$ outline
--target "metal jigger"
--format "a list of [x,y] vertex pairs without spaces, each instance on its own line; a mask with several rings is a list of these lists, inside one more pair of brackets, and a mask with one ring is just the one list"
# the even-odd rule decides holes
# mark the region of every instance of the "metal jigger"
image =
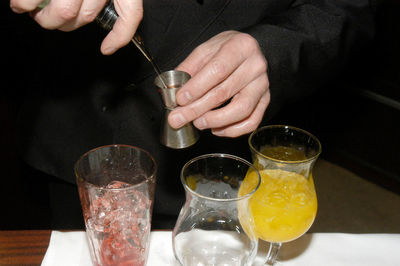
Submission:
[[198,132],[190,122],[178,129],[171,128],[168,122],[168,117],[169,113],[177,107],[176,98],[176,94],[179,89],[190,79],[190,75],[187,73],[182,71],[170,70],[162,73],[156,77],[154,82],[156,86],[160,89],[163,101],[165,105],[165,112],[164,119],[161,130],[160,139],[162,144],[170,148],[176,149],[180,149],[185,148],[191,146],[196,143],[199,138]]

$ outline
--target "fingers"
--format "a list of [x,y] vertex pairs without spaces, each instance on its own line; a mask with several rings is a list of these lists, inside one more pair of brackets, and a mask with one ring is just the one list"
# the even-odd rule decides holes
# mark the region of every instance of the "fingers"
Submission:
[[249,117],[243,120],[231,125],[224,127],[220,128],[212,129],[212,134],[223,137],[230,137],[234,138],[251,132],[255,130],[259,125],[269,104],[270,100],[270,93],[271,92],[267,91],[260,100],[256,107]]
[[[229,77],[212,89],[208,91],[205,95],[198,100],[190,104],[179,109],[174,110],[169,117],[169,122],[172,127],[178,128],[190,121],[195,120],[194,125],[200,129],[226,126],[227,123],[236,122],[249,115],[262,95],[268,88],[268,79],[265,73],[265,63],[263,58],[256,55],[249,58],[232,73]],[[226,107],[211,111],[227,101],[236,94],[234,99]],[[237,98],[239,91],[241,97]],[[247,71],[250,67],[253,71]]]
[[37,7],[42,1],[43,0],[10,0],[10,7],[13,11],[13,12],[17,13],[21,14],[19,13],[29,12],[35,10]]
[[[249,57],[243,62],[224,80],[213,88],[205,92],[203,96],[197,100],[172,112],[169,118],[169,122],[172,127],[178,128],[190,121],[195,120],[195,126],[201,129],[226,126],[220,123],[231,123],[234,116],[236,121],[240,120],[246,116],[252,111],[262,95],[269,87],[268,79],[266,73],[266,62],[264,57],[257,53]],[[210,111],[224,103],[240,92],[240,102],[235,99],[226,107],[214,111]],[[192,89],[193,87],[187,87],[187,82],[184,87],[179,90],[180,94],[185,89]],[[228,58],[232,58],[232,54],[221,54]],[[196,75],[201,75],[202,70]],[[233,109],[229,107],[234,106],[236,107]],[[220,54],[215,57],[222,56]],[[239,118],[235,117],[239,114]],[[199,92],[196,91],[194,95]],[[207,111],[207,115],[202,115],[206,113]]]
[[[71,31],[80,27],[93,21],[105,5],[108,0],[50,0],[47,5],[42,5],[45,7],[37,8],[44,0],[10,0],[10,7],[14,12],[19,13],[30,12],[34,20],[44,28],[49,29],[58,29],[64,31]],[[103,54],[111,54],[120,48],[128,44],[133,37],[143,16],[143,7],[142,0],[115,0],[113,1],[118,17],[113,28],[105,38],[101,46],[101,50]]]
[[10,5],[14,12],[20,13],[29,12],[35,21],[44,28],[49,29],[58,29],[64,31],[70,31],[93,21],[98,13],[99,13],[104,6],[107,0],[11,0]]
[[81,5],[77,17],[71,20],[66,22],[61,26],[57,29],[64,31],[71,31],[94,21],[96,17],[101,11],[105,5],[107,1],[108,0],[84,0]]
[[101,46],[101,53],[108,55],[114,53],[118,49],[124,46],[129,43],[132,39],[143,16],[143,7],[142,0],[115,0],[114,3],[115,8],[119,16],[113,28],[106,37],[103,42]]
[[223,107],[218,109],[212,110],[206,113],[192,122],[198,128],[202,130],[208,128],[220,128],[237,123],[237,122],[241,121],[251,115],[251,114],[256,108],[260,100],[266,92],[268,88],[268,80],[266,75],[262,75],[256,79],[249,84],[237,94],[233,97],[230,103]]
[[32,16],[36,22],[46,29],[57,29],[62,28],[62,26],[73,21],[78,17],[82,3],[82,0],[51,0],[48,5],[41,9],[36,10],[32,12]]
[[[196,73],[192,77],[178,92],[176,96],[177,102],[180,105],[186,105],[198,99],[211,89],[222,82],[234,72],[247,58],[247,51],[241,46],[241,42],[237,40],[226,40],[225,36],[221,36],[222,43],[214,55],[210,57],[207,63]],[[204,62],[205,57],[201,58]],[[200,49],[198,53],[202,53]],[[237,37],[233,36],[232,39]],[[195,58],[194,61],[196,63]]]
[[220,48],[221,44],[226,39],[230,39],[232,31],[227,31],[215,36],[206,42],[202,44],[193,50],[191,54],[176,68],[177,70],[184,71],[188,73],[193,77],[197,74],[199,70],[203,68],[210,60]]
[[[177,69],[190,71],[193,76],[178,92],[177,101],[181,106],[172,111],[168,118],[169,124],[174,128],[178,128],[191,121],[198,129],[211,129],[215,135],[235,137],[250,132],[259,124],[269,103],[269,82],[267,74],[267,63],[260,49],[256,40],[249,35],[232,31],[217,36],[197,48]],[[230,100],[224,107],[220,106]]]

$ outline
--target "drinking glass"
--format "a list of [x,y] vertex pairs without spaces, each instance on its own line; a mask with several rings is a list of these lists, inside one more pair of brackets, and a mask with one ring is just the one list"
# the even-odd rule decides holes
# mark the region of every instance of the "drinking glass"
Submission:
[[266,261],[266,265],[274,265],[282,243],[291,241],[303,235],[311,226],[315,218],[317,210],[317,198],[312,175],[312,169],[321,151],[321,144],[315,136],[301,129],[284,125],[272,125],[259,128],[252,133],[249,138],[249,144],[254,164],[259,171],[262,179],[260,187],[250,200],[250,208],[254,216],[256,233],[259,238],[271,243]]
[[[257,253],[258,241],[254,231],[253,217],[248,207],[248,201],[258,188],[261,180],[257,169],[249,162],[236,156],[225,154],[207,154],[195,158],[186,163],[181,172],[181,180],[186,193],[186,202],[182,208],[173,231],[173,248],[176,259],[183,265],[233,265],[251,265]],[[249,172],[255,182],[249,185],[247,193],[240,193],[241,182]]]
[[151,221],[157,166],[152,156],[144,150],[136,147],[125,145],[110,145],[93,149],[82,156],[75,165],[75,172],[89,244],[93,265],[145,265],[147,260],[150,237]]

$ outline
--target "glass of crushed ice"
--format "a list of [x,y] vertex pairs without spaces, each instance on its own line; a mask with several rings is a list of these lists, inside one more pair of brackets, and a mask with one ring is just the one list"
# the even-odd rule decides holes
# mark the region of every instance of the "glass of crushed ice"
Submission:
[[150,239],[151,222],[157,167],[153,157],[143,149],[127,145],[108,145],[91,150],[82,156],[75,165],[75,172],[82,208],[92,259],[94,265],[128,265],[141,266],[146,264]]

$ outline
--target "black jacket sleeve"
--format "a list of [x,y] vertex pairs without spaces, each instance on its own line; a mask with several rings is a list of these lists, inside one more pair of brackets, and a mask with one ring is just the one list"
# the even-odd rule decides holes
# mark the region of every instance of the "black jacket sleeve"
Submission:
[[273,16],[269,16],[256,25],[244,30],[256,38],[268,62],[268,71],[271,93],[271,105],[275,107],[307,95],[317,88],[333,79],[345,66],[352,54],[359,51],[374,38],[374,16],[375,6],[367,0],[295,0],[286,12]]

